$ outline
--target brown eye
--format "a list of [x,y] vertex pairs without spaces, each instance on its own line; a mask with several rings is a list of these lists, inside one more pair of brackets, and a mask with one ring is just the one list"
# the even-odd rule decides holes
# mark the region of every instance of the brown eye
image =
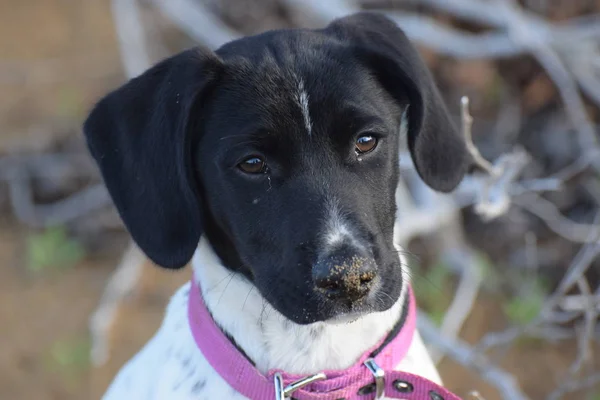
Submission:
[[239,164],[238,163],[238,167],[244,172],[250,174],[257,174],[266,172],[266,164],[263,159],[259,157],[254,156],[249,158],[248,158]]
[[363,135],[358,138],[355,145],[355,150],[359,155],[367,153],[371,151],[375,148],[377,144],[377,140],[374,136],[368,135]]

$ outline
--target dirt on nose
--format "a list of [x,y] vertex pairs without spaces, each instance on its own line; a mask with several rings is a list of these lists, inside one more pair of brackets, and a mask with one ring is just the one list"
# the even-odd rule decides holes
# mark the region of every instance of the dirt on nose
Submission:
[[350,291],[360,291],[363,284],[372,280],[375,275],[373,271],[362,271],[364,265],[367,259],[362,257],[353,256],[350,260],[344,262],[333,266],[333,275],[341,276],[347,289]]

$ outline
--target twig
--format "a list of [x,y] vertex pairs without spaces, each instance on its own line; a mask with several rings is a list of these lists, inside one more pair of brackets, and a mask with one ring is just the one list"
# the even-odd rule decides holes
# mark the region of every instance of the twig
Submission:
[[131,241],[121,260],[120,264],[110,277],[97,307],[91,317],[89,325],[92,345],[91,350],[91,359],[94,366],[101,366],[108,361],[110,348],[109,341],[109,331],[116,318],[119,305],[134,289],[139,280],[146,257],[136,245]]
[[216,48],[239,37],[239,33],[228,27],[199,2],[190,0],[153,0],[155,4],[181,28],[197,41],[211,48]]
[[79,218],[106,207],[111,204],[111,200],[105,187],[101,184],[96,185],[83,189],[63,200],[53,203],[45,205],[34,204],[33,198],[33,194],[28,173],[23,169],[13,169],[12,176],[8,181],[9,185],[9,196],[12,207],[17,218],[23,223],[32,227],[38,228],[64,224],[71,222]]
[[[463,59],[504,58],[513,57],[525,53],[527,49],[517,45],[504,33],[496,33],[470,34],[440,25],[434,18],[408,13],[394,12],[386,13],[393,20],[402,28],[410,39],[424,45],[441,54]],[[326,1],[312,0],[282,0],[296,12],[292,15],[301,25],[314,26],[325,24],[336,18],[360,11],[359,7],[349,1],[343,0],[330,0]]]
[[[51,180],[59,182],[76,179],[89,179],[97,177],[97,172],[88,156],[83,154],[63,153],[59,153],[47,154],[25,154],[0,156],[0,180],[11,180],[16,170],[25,170],[32,179]],[[61,186],[57,182],[56,186]]]
[[[101,299],[90,320],[89,327],[92,340],[91,358],[95,366],[100,366],[108,360],[109,354],[109,330],[114,322],[118,306],[128,294],[134,290],[138,282],[145,257],[135,244],[131,241],[128,249],[123,256],[121,263],[113,274],[105,288]],[[122,59],[127,76],[132,79],[150,67],[150,59],[140,14],[139,5],[136,0],[112,0],[112,6],[113,16],[115,20],[121,51]]]
[[[415,184],[421,190],[420,201],[416,201],[410,200],[409,206],[399,203],[396,218],[398,225],[403,228],[395,230],[394,235],[394,243],[404,246],[413,238],[421,235],[425,235],[433,232],[452,221],[455,217],[459,209],[453,205],[450,198],[443,199],[439,194],[432,191],[426,187],[415,177],[412,178],[419,183]],[[396,195],[398,197],[402,190],[401,182]]]
[[597,37],[600,33],[600,27],[592,22],[579,20],[575,23],[570,23],[568,28],[558,29],[551,24],[517,7],[514,2],[502,1],[484,3],[471,0],[455,0],[451,2],[442,0],[422,0],[429,5],[443,11],[451,13],[455,16],[490,25],[505,31],[515,46],[524,48],[536,58],[556,85],[568,115],[580,135],[580,145],[583,152],[597,151],[597,142],[592,124],[586,114],[584,105],[574,80],[555,49],[567,48],[573,59],[575,58],[582,63],[581,57],[572,56],[573,50],[579,43],[572,40],[565,40],[581,32],[591,33],[591,37]]
[[[598,80],[592,77],[593,59],[589,54],[598,54],[589,50],[590,40],[596,40],[600,34],[600,16],[596,15],[576,18],[558,25],[549,23],[526,11],[520,10],[522,21],[515,21],[514,12],[501,12],[498,2],[487,2],[468,0],[408,0],[407,3],[424,4],[456,17],[496,28],[495,31],[474,35],[467,34],[441,25],[433,19],[406,13],[389,12],[390,16],[402,27],[411,39],[441,54],[464,59],[476,58],[480,59],[513,57],[530,52],[532,43],[541,43],[561,54],[568,64],[570,60],[577,65],[570,70],[583,90],[600,105],[600,95],[595,84]],[[331,4],[329,12],[319,9],[320,14],[335,17],[344,12],[356,11],[356,7],[351,10],[346,2],[338,1]],[[527,27],[525,34],[514,36],[520,25]],[[299,4],[301,0],[289,0],[288,2]],[[316,6],[311,3],[310,8]]]
[[575,242],[584,243],[590,240],[589,238],[590,234],[596,234],[600,233],[600,227],[596,225],[592,225],[577,223],[570,220],[563,216],[551,202],[531,192],[512,199],[513,203],[535,215],[541,219],[551,230],[568,240]]
[[[592,357],[592,342],[595,332],[599,313],[594,302],[594,296],[584,275],[600,252],[600,232],[590,232],[587,239],[588,243],[582,248],[573,261],[559,285],[555,293],[544,306],[543,314],[547,314],[551,310],[560,304],[562,299],[575,283],[586,300],[586,304],[582,311],[584,312],[584,321],[582,333],[578,336],[578,351],[577,356],[569,369],[569,374],[573,377],[579,372],[583,364]],[[565,393],[564,388],[568,388],[569,380],[567,379],[556,389],[550,397],[555,396],[558,398]],[[594,224],[597,225],[600,221],[600,212],[594,217]],[[600,287],[597,292],[600,293]]]
[[[595,295],[590,298],[584,295],[572,295],[568,296],[565,296],[561,298],[558,304],[558,307],[566,311],[578,311],[580,312],[584,310],[589,306],[594,306],[600,313],[600,295]],[[588,303],[591,302],[591,304]]]
[[421,311],[418,315],[418,328],[424,340],[430,345],[438,349],[456,362],[476,372],[487,382],[498,390],[504,399],[519,400],[525,400],[530,399],[523,392],[515,378],[505,371],[495,366],[483,355],[476,352],[473,348],[463,341],[459,339],[450,339],[442,335],[431,321]]
[[487,172],[489,175],[483,184],[480,193],[479,198],[475,206],[475,211],[482,217],[487,220],[498,217],[506,212],[510,205],[510,200],[509,189],[529,160],[528,155],[521,149],[515,149],[512,153],[501,156],[493,165],[483,157],[473,142],[471,129],[473,120],[469,110],[469,98],[464,95],[461,99],[461,111],[462,131],[467,148],[475,164]]
[[598,145],[596,137],[596,133],[586,113],[584,104],[579,93],[576,83],[571,77],[569,72],[558,55],[549,47],[549,46],[539,45],[539,47],[531,51],[556,85],[568,115],[574,127],[579,133],[580,142],[579,144],[583,154],[591,153],[597,157],[598,149]]
[[[475,257],[472,251],[463,243],[462,247],[452,246],[448,248],[442,257],[446,259],[450,265],[457,265],[461,277],[458,285],[455,291],[455,295],[450,305],[446,311],[441,325],[440,332],[443,336],[452,339],[459,337],[460,331],[471,312],[477,298],[482,281],[481,273],[476,263]],[[435,351],[430,354],[433,360],[437,365],[441,360],[444,353]]]
[[466,95],[461,98],[461,121],[462,131],[467,148],[472,157],[475,164],[494,177],[497,173],[492,164],[483,157],[473,142],[472,135],[472,130],[473,118],[470,113],[469,108],[469,99]]
[[474,400],[486,400],[479,392],[475,391],[470,391],[468,395]]
[[572,286],[583,278],[585,273],[590,267],[595,259],[600,255],[600,242],[591,238],[590,238],[588,243],[582,248],[576,256],[559,285],[552,300],[551,305],[557,304],[560,299],[570,290]]
[[596,105],[600,106],[600,79],[594,76],[593,68],[588,64],[577,61],[578,57],[570,55],[565,58],[569,64],[569,68],[575,76],[581,89]]
[[[600,233],[596,231],[589,230],[584,240],[586,243],[575,257],[555,292],[546,300],[540,313],[533,321],[526,325],[508,329],[502,332],[494,332],[486,334],[480,341],[476,348],[480,351],[485,351],[493,347],[504,346],[512,342],[523,335],[535,335],[536,331],[539,333],[540,328],[554,319],[556,315],[555,308],[561,304],[567,292],[579,281],[584,279],[584,275],[600,252],[600,243],[597,241]],[[595,323],[590,323],[591,328],[588,327],[587,334],[593,337],[596,331]],[[600,214],[599,212],[594,220],[594,225],[600,221]],[[570,314],[568,320],[581,315],[581,313]],[[581,311],[590,310],[594,310],[594,306],[587,306]],[[593,305],[592,298],[589,298],[589,304]],[[563,319],[559,323],[568,321]],[[595,316],[591,315],[590,320]],[[590,328],[593,332],[590,334]]]
[[587,301],[587,305],[584,309],[584,320],[582,332],[578,337],[578,352],[577,357],[569,369],[570,374],[573,376],[579,372],[584,364],[593,358],[593,347],[592,345],[594,330],[598,317],[598,312],[594,303],[592,294],[587,280],[582,277],[577,282],[580,291]]
[[594,387],[600,383],[600,372],[589,376],[580,380],[568,381],[565,382],[565,385],[559,388],[550,394],[547,398],[547,400],[558,400],[566,394],[569,393]]
[[128,78],[133,78],[145,71],[150,66],[151,62],[148,52],[147,47],[144,29],[141,20],[141,14],[137,0],[111,0],[112,14],[114,19],[122,62]]

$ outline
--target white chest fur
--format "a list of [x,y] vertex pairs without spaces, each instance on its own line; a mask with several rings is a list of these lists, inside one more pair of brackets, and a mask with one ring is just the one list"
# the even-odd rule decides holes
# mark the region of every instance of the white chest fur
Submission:
[[[398,317],[405,295],[404,289],[399,300],[389,311],[369,315],[350,323],[337,324],[321,323],[303,326],[292,323],[271,307],[250,283],[223,267],[207,242],[202,239],[193,261],[195,275],[209,309],[217,322],[255,362],[258,369],[263,373],[272,368],[278,368],[295,373],[306,374],[328,369],[348,368],[365,350],[373,345],[391,328]],[[171,300],[161,327],[155,335],[137,355],[128,362],[118,374],[105,396],[105,400],[127,399],[132,400],[168,399],[173,400],[228,399],[236,400],[245,398],[237,393],[213,370],[195,344],[187,323],[187,304],[190,287],[189,283],[178,290]],[[408,353],[397,369],[421,375],[435,382],[441,383],[439,376],[417,332]]]

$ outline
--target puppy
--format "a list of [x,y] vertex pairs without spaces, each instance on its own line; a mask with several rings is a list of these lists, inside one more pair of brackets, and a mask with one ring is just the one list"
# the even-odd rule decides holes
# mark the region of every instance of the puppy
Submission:
[[[160,329],[144,348],[119,372],[104,399],[245,399],[212,366],[194,340],[188,321],[188,295],[197,289],[218,328],[261,374],[275,369],[301,375],[348,368],[365,352],[401,326],[407,309],[409,281],[400,249],[393,243],[396,211],[395,194],[399,178],[399,153],[404,139],[421,179],[436,191],[449,192],[459,184],[470,162],[464,142],[455,128],[426,66],[401,29],[383,15],[362,12],[336,20],[321,30],[276,30],[230,42],[214,52],[199,48],[190,49],[163,61],[106,96],[96,105],[84,125],[86,140],[121,217],[135,242],[156,265],[177,270],[192,260],[194,279],[173,296]],[[442,383],[417,332],[404,359],[394,367]]]

